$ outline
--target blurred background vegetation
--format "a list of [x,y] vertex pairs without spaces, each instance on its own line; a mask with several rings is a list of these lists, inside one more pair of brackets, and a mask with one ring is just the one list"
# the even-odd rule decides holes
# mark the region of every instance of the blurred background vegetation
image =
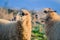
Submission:
[[[37,23],[35,22],[37,21],[41,21],[36,18],[41,16],[35,16],[41,13],[38,11],[38,12],[34,10],[28,10],[31,12],[32,18],[32,33],[31,37],[32,35],[31,40],[47,40],[47,38],[45,34],[44,27],[44,25]],[[15,15],[16,17],[16,15],[19,11],[20,10],[13,9],[1,8],[0,9],[0,18],[2,19],[6,19],[10,21]]]
[[32,35],[31,40],[47,40],[47,37],[46,37],[44,29],[42,24],[38,24],[32,28]]

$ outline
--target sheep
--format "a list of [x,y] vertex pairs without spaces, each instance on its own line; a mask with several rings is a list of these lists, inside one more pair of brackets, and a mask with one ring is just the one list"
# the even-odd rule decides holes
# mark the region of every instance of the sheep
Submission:
[[31,16],[28,10],[22,9],[23,10],[19,10],[22,12],[17,15],[20,15],[19,19],[15,21],[9,21],[4,19],[0,19],[0,40],[31,40]]
[[60,15],[57,14],[56,11],[55,11],[51,8],[45,8],[41,10],[41,14],[43,14],[41,16],[43,17],[40,17],[40,21],[42,25],[44,22],[45,27],[44,25],[46,35],[48,40],[60,40],[60,30],[59,32],[60,28]]

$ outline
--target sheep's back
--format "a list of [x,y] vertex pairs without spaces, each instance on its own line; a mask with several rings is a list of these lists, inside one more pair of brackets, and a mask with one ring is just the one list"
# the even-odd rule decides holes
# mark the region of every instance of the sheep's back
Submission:
[[46,27],[46,31],[48,39],[49,40],[60,40],[60,21],[56,22],[52,25],[54,26]]
[[16,28],[16,23],[12,23],[4,24],[0,23],[0,40],[17,40]]

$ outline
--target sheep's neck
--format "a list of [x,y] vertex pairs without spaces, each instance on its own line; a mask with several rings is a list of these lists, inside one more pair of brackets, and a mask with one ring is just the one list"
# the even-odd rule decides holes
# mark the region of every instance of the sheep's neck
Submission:
[[31,21],[25,21],[23,22],[19,21],[17,22],[17,26],[18,36],[18,40],[30,40],[30,37],[28,36],[32,36],[30,34],[31,30],[30,32],[31,28],[31,24],[30,26],[29,23]]

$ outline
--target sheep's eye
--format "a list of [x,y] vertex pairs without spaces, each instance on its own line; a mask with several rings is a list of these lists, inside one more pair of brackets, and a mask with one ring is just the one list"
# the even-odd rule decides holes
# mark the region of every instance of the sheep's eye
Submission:
[[54,12],[56,12],[55,10]]
[[49,13],[46,11],[44,11],[44,13]]
[[35,15],[36,18],[38,18],[38,15]]
[[38,16],[37,14],[36,16]]
[[25,15],[22,11],[22,16],[24,16]]

